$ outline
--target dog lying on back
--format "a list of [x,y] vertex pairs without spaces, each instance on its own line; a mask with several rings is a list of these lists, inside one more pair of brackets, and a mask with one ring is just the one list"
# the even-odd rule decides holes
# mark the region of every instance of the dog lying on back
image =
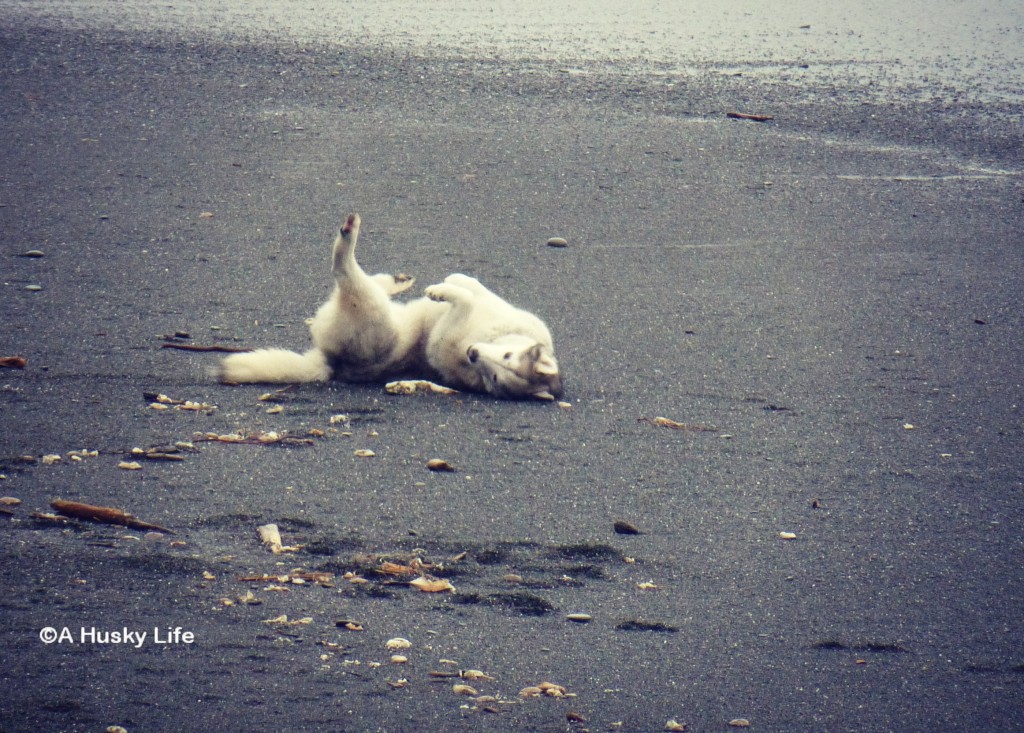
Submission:
[[218,378],[225,383],[345,381],[364,382],[406,377],[432,378],[451,388],[479,392],[510,399],[535,398],[549,400],[561,397],[562,383],[549,329],[537,316],[509,304],[474,278],[461,274],[450,275],[441,283],[426,288],[425,297],[399,302],[391,297],[412,288],[414,279],[399,275],[366,275],[354,257],[360,228],[360,216],[351,213],[341,227],[333,245],[332,272],[336,285],[330,297],[318,310],[310,325],[313,347],[302,354],[282,349],[263,349],[230,355],[219,364]]

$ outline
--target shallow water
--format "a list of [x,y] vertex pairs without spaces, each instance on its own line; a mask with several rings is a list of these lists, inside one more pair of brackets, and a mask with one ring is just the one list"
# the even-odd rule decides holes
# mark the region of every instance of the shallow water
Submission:
[[61,0],[0,1],[0,13],[6,19],[37,20],[69,27],[172,31],[249,40],[277,39],[304,42],[379,46],[417,53],[439,52],[457,56],[574,64],[606,64],[626,72],[684,73],[689,69],[719,66],[772,73],[781,67],[792,73],[854,84],[898,85],[980,99],[1020,99],[1024,88],[1024,4],[1016,0],[918,0],[836,3],[811,0],[732,0],[720,3],[638,1],[627,4],[617,0],[565,0],[557,4],[541,0],[444,0],[381,0],[326,4],[288,0],[178,0],[160,3],[132,0],[117,3]]

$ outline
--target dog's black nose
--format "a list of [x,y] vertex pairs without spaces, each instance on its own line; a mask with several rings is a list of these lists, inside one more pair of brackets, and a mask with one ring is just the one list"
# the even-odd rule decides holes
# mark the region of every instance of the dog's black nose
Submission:
[[479,357],[479,352],[476,347],[472,346],[467,349],[467,356],[470,362],[475,364]]

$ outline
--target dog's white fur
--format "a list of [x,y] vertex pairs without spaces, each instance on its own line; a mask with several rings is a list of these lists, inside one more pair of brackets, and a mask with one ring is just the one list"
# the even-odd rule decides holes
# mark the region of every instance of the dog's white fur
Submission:
[[383,274],[368,276],[354,257],[361,222],[357,214],[351,214],[340,229],[333,246],[332,272],[336,285],[329,299],[319,308],[310,326],[313,347],[302,354],[281,349],[265,349],[230,355],[219,365],[218,378],[226,383],[327,381],[332,378],[350,382],[382,380],[405,376],[432,378],[457,389],[484,392],[499,397],[553,399],[562,395],[561,379],[549,330],[539,318],[506,302],[472,277],[457,273],[426,289],[426,297],[404,302],[391,298],[413,286],[413,278]]

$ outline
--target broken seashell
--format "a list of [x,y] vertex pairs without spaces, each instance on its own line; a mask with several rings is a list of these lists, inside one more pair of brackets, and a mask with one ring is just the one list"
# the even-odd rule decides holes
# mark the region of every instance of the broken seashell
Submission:
[[553,697],[565,697],[567,694],[567,689],[563,686],[545,681],[536,686],[541,690],[543,694]]
[[429,578],[425,576],[421,576],[409,582],[410,585],[424,592],[434,592],[455,591],[455,587],[448,581],[443,579]]
[[406,638],[398,637],[387,640],[385,645],[388,650],[394,650],[407,649],[412,647],[412,642]]

